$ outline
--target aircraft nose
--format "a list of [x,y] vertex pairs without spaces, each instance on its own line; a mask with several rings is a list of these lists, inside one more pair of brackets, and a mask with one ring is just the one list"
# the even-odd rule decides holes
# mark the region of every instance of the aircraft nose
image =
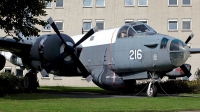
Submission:
[[180,66],[185,63],[187,59],[188,59],[190,55],[189,48],[185,43],[180,40],[176,39],[175,39],[171,41],[170,46],[170,60],[172,64],[173,65],[177,67]]

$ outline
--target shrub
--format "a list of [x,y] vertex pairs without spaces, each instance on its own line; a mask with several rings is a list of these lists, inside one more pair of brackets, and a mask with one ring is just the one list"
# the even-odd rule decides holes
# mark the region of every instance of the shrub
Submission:
[[23,92],[23,79],[22,77],[18,77],[13,74],[11,74],[7,72],[3,72],[1,73],[0,74],[0,96],[4,96],[8,94],[17,93]]

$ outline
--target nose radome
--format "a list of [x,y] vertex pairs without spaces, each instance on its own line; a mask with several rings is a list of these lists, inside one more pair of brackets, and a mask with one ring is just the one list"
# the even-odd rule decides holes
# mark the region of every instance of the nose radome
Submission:
[[185,63],[187,59],[188,59],[190,55],[189,48],[184,42],[178,39],[175,39],[171,41],[170,46],[170,60],[173,65],[177,67],[180,66]]

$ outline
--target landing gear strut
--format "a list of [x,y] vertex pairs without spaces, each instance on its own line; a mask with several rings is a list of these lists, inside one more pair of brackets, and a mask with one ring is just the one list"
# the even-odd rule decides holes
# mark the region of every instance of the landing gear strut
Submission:
[[156,76],[154,72],[150,74],[151,78],[149,81],[149,83],[146,94],[147,94],[148,97],[156,97],[157,95],[157,88],[154,83],[158,80],[153,79],[157,77]]
[[24,85],[25,91],[30,92],[36,92],[38,87],[39,87],[39,83],[37,79],[37,72],[31,71],[30,71],[24,76]]

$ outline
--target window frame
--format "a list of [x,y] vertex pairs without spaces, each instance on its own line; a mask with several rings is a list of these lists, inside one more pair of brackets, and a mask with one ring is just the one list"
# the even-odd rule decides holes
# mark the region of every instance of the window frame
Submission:
[[64,21],[60,20],[55,20],[57,21],[54,21],[56,26],[57,26],[56,23],[58,22],[62,22],[63,24],[62,23],[63,27],[62,25],[62,30],[57,29],[62,32],[63,30],[64,32]]
[[182,6],[192,6],[192,0],[190,0],[190,4],[183,4],[183,0],[182,1]]
[[84,3],[85,0],[83,0],[83,7],[90,8],[93,6],[93,0],[91,0],[91,6],[85,6]]
[[97,23],[100,22],[100,23],[103,22],[103,29],[98,29],[99,31],[104,30],[105,30],[105,20],[103,19],[97,19],[95,20],[95,24],[97,27]]
[[47,4],[46,9],[51,9],[52,7],[52,2],[53,1],[49,2],[46,4],[51,3],[51,6],[49,8]]
[[17,70],[21,70],[22,72],[22,77],[24,73],[24,72],[20,67],[16,67],[16,68],[15,72],[16,70],[15,74],[16,76],[20,76],[21,75],[17,75]]
[[[192,29],[192,19],[189,18],[185,19],[187,18],[183,18],[181,22],[182,23],[181,30],[184,31],[191,31]],[[183,29],[183,22],[185,21],[189,21],[190,23],[190,29]]]
[[178,6],[178,2],[180,1],[177,0],[177,4],[175,5],[173,5],[169,4],[169,1],[171,0],[168,0],[168,6],[177,7]]
[[96,7],[105,7],[105,0],[104,1],[104,5],[102,6],[97,6],[97,0],[96,1]]
[[[51,32],[52,29],[50,24],[48,24],[44,27],[43,27],[42,31],[45,32]],[[44,28],[48,25],[50,26],[50,30]]]
[[[168,19],[168,31],[178,31],[179,27],[178,29],[178,19]],[[177,23],[177,29],[169,29],[169,22],[171,21],[176,21]]]
[[134,22],[134,20],[135,19],[125,19],[124,22],[125,25],[127,21],[129,23]]
[[127,7],[134,7],[135,5],[135,0],[133,0],[133,5],[126,5],[126,0],[124,0],[124,6]]
[[64,8],[64,0],[62,0],[62,7],[57,7],[57,0],[56,0],[55,7],[56,8]]
[[136,21],[144,23],[143,22],[145,21],[148,26],[148,19],[139,19]]
[[146,0],[147,2],[147,4],[145,5],[141,5],[139,4],[140,2],[139,1],[141,0],[138,0],[138,5],[140,7],[147,7],[148,5],[148,0]]
[[[92,20],[88,19],[86,19],[82,21],[82,24],[83,32],[88,32],[92,27]],[[90,29],[86,30],[84,28],[84,22],[90,22],[91,24]]]
[[6,72],[6,70],[10,70],[11,75],[12,73],[12,67],[8,66],[4,67],[4,72]]

